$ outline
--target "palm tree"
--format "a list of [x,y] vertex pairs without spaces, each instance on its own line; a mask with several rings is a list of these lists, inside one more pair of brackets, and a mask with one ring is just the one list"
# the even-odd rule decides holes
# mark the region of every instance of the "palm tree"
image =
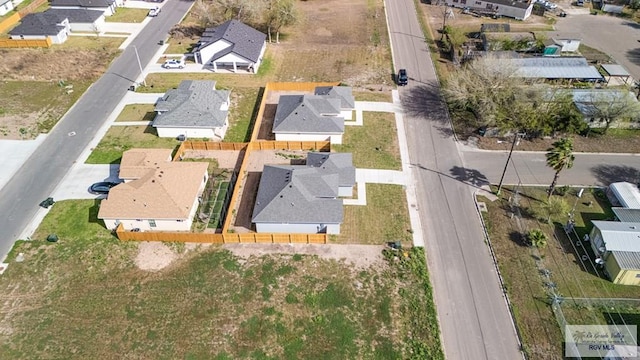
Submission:
[[530,230],[527,236],[532,245],[533,246],[539,248],[545,248],[547,244],[547,240],[548,240],[546,235],[542,230],[536,229]]
[[553,194],[561,171],[566,168],[572,168],[575,157],[573,154],[573,147],[572,140],[568,138],[562,138],[552,144],[552,147],[547,150],[546,158],[546,162],[548,166],[555,170],[554,178],[547,192],[549,198]]

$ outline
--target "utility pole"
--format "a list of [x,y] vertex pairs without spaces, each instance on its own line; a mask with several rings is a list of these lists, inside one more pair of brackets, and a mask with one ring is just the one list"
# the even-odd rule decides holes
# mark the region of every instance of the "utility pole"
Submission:
[[503,184],[503,182],[510,160],[512,156],[513,151],[516,144],[518,142],[519,136],[524,135],[524,133],[516,133],[513,140],[508,156],[502,175],[499,184],[496,194],[496,195],[500,195]]
[[134,45],[132,45],[134,49],[138,65],[139,65],[139,70],[140,68],[141,75],[143,78],[143,84],[146,88],[146,81],[144,76],[143,69],[141,65],[141,63],[137,49],[138,48]]

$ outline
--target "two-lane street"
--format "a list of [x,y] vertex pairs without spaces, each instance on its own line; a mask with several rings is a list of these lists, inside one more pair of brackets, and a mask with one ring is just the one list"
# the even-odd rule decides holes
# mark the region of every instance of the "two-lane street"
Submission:
[[[165,39],[170,28],[182,19],[194,2],[188,1],[170,0],[164,4],[161,16],[153,19],[138,35],[127,49],[111,65],[107,73],[94,83],[54,128],[44,141],[35,151],[12,178],[0,191],[0,232],[0,254],[5,255],[11,248],[14,242],[39,209],[38,203],[49,196],[105,122],[112,111],[124,96],[128,88],[139,75],[140,71],[133,46],[137,48],[142,66],[146,65],[158,49],[159,40]],[[79,222],[87,220],[83,217]]]
[[[473,188],[447,175],[453,169],[460,169],[464,167],[462,159],[450,131],[443,131],[449,124],[446,109],[440,101],[438,93],[434,91],[426,101],[431,107],[425,116],[405,115],[410,157],[418,192],[418,200],[429,268],[437,307],[445,354],[448,359],[506,359],[511,360],[522,358],[515,332],[484,237],[472,195]],[[419,25],[413,1],[409,0],[386,1],[386,8],[396,70],[400,68],[406,68],[410,79],[409,85],[400,92],[403,103],[418,86],[427,85],[439,86],[428,48]]]

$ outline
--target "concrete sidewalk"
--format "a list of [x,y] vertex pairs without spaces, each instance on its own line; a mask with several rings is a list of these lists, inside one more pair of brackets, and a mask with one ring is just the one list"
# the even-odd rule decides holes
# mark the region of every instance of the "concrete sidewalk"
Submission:
[[35,140],[0,140],[0,151],[3,155],[0,161],[0,167],[3,171],[0,171],[0,188],[2,188],[20,168],[23,164],[32,154],[40,144],[46,137],[47,134],[40,134]]

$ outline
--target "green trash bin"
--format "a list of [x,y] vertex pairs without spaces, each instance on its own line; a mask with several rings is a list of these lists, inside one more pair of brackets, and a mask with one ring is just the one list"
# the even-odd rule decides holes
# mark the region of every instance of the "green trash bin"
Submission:
[[57,235],[55,234],[49,234],[47,237],[47,241],[50,242],[57,242],[59,239]]

